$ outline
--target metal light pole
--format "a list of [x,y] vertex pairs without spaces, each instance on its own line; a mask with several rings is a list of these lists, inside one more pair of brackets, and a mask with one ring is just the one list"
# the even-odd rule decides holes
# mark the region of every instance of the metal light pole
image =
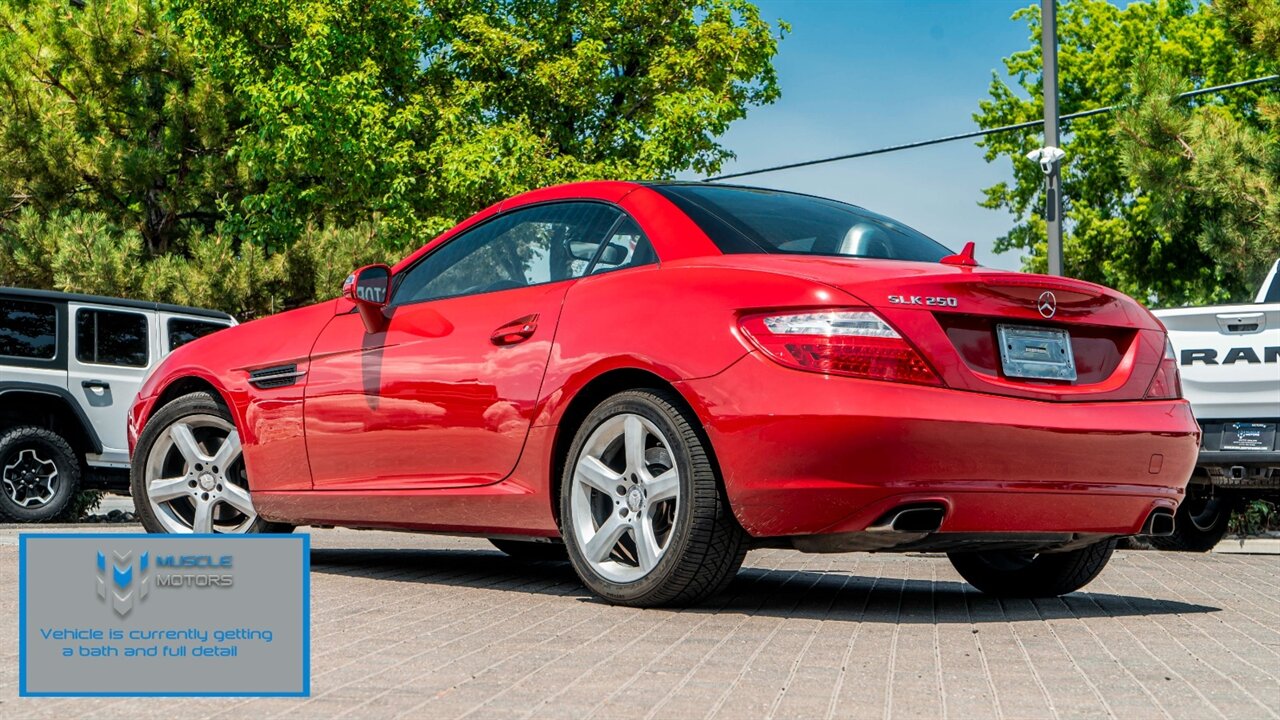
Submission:
[[[1044,125],[1044,146],[1048,148],[1059,148],[1059,131],[1056,21],[1056,0],[1041,0],[1042,27],[1043,91]],[[1052,275],[1063,275],[1062,235],[1062,201],[1060,189],[1060,163],[1054,160],[1046,173],[1046,208],[1048,273]]]

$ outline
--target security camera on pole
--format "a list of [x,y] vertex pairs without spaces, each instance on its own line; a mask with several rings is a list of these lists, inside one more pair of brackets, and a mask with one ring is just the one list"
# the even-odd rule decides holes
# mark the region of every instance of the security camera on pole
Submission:
[[1060,163],[1066,154],[1061,148],[1051,145],[1029,151],[1024,157],[1039,164],[1046,178],[1046,207],[1045,211],[1047,234],[1048,273],[1052,275],[1063,275],[1063,268],[1061,234],[1061,212],[1062,208],[1059,171]]

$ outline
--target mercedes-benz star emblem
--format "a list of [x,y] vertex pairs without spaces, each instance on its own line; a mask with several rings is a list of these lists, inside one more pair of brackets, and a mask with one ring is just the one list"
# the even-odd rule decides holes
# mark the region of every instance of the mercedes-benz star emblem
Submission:
[[1055,295],[1050,291],[1045,291],[1039,297],[1037,303],[1037,308],[1042,317],[1049,319],[1055,315],[1057,306]]

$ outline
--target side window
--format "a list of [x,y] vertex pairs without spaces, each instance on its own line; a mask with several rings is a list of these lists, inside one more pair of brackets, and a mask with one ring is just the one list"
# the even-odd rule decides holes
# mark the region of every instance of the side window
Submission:
[[612,270],[654,263],[657,259],[652,246],[635,221],[627,215],[614,230],[591,271],[593,275]]
[[228,327],[224,324],[181,318],[170,318],[167,322],[167,338],[169,352],[196,339]]
[[79,362],[86,363],[132,367],[146,367],[148,359],[147,316],[137,313],[89,309],[82,308],[76,311],[76,357]]
[[50,303],[0,299],[0,356],[34,359],[53,359],[57,353],[56,329],[57,325],[55,306]]
[[453,239],[397,278],[392,306],[428,300],[524,287],[580,277],[587,272],[605,235],[622,213],[602,203],[566,202],[536,206],[501,215]]

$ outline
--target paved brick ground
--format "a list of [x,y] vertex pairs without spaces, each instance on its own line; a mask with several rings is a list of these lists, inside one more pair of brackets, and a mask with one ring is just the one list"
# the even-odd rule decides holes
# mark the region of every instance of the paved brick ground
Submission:
[[[223,717],[608,718],[900,717],[1005,718],[1280,718],[1280,556],[1120,552],[1088,590],[1059,600],[1002,602],[981,596],[960,581],[945,558],[931,556],[809,555],[777,550],[753,552],[732,591],[705,607],[674,612],[607,607],[588,596],[565,565],[520,566],[478,541],[399,534],[333,530],[313,532],[313,697],[303,700],[146,700],[18,699],[16,686],[17,622],[0,622],[0,717]],[[16,549],[13,531],[0,532],[0,613],[16,619]]]

